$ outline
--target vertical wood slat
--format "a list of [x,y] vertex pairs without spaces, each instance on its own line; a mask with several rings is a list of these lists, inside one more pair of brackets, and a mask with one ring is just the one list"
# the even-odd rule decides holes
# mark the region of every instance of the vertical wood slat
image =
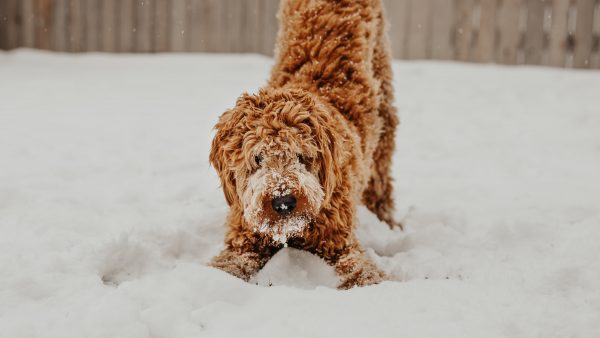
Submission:
[[477,39],[476,62],[488,63],[494,60],[496,40],[496,22],[497,0],[481,0],[480,11],[479,33]]
[[429,34],[430,22],[429,18],[430,10],[430,0],[414,0],[410,2],[409,11],[409,27],[408,29],[410,33],[407,40],[407,59],[422,59],[427,58],[429,51]]
[[153,40],[154,38],[153,49],[154,52],[164,52],[168,51],[169,47],[169,42],[170,10],[170,5],[171,1],[167,0],[156,0],[154,8],[154,33]]
[[135,52],[150,52],[152,49],[153,23],[154,12],[153,7],[156,0],[140,0],[136,2],[136,6],[134,9],[136,26],[134,35],[135,41]]
[[[441,60],[449,60],[453,58],[454,50],[452,44],[453,36],[452,32],[453,28],[453,16],[448,14],[454,12],[454,2],[447,0],[430,0],[431,2],[430,10],[432,11],[431,16],[430,41],[431,39],[430,54],[431,58]],[[446,15],[441,15],[437,13],[446,13]]]
[[198,52],[202,51],[202,43],[200,35],[202,30],[200,23],[202,12],[202,5],[201,1],[197,0],[188,0],[189,5],[188,12],[188,17],[187,24],[189,34],[187,43],[186,50],[192,52]]
[[496,58],[496,62],[507,64],[516,64],[519,45],[520,34],[519,27],[519,20],[521,5],[521,0],[502,0],[498,15],[498,26],[501,33],[499,35],[499,41]]
[[22,31],[20,45],[26,47],[33,48],[35,39],[34,27],[35,23],[34,6],[34,0],[21,0],[21,4],[20,8],[22,24]]
[[262,0],[261,13],[262,18],[261,20],[262,24],[261,35],[261,53],[267,55],[272,56],[273,54],[277,32],[278,24],[276,16],[277,11],[279,2],[278,0]]
[[592,45],[592,37],[593,21],[595,0],[576,0],[577,16],[575,34],[575,44],[573,64],[577,68],[590,68]]
[[41,49],[51,49],[52,27],[52,10],[53,0],[35,0],[34,3],[34,26],[35,38],[34,47]]
[[205,52],[207,43],[205,34],[204,23],[205,25],[204,18],[210,13],[207,13],[210,8],[209,4],[207,2],[210,0],[190,0],[190,10],[189,29],[190,33],[188,50],[194,52]]
[[[410,0],[384,0],[384,5],[386,9],[387,20],[389,27],[389,31],[393,57],[398,58],[405,58],[406,54],[406,42],[408,35],[408,16]],[[446,1],[448,0],[441,0]]]
[[117,2],[121,0],[103,0],[101,3],[101,37],[100,50],[107,52],[117,52],[117,28],[116,21],[114,20],[117,15]]
[[83,18],[85,11],[85,2],[78,0],[70,0],[69,12],[68,21],[68,36],[70,47],[70,52],[78,52],[85,51],[85,34],[86,26]]
[[224,15],[224,6],[225,2],[222,0],[203,0],[209,2],[209,12],[203,16],[203,35],[206,41],[206,52],[220,52],[224,51],[223,44],[224,46],[224,31],[220,29],[223,23],[222,18]]
[[20,45],[21,19],[20,5],[19,0],[5,0],[0,2],[0,39],[3,40],[0,46],[0,49],[4,49],[8,50],[16,48]]
[[566,60],[566,48],[568,33],[569,1],[562,1],[553,1],[552,6],[552,12],[551,25],[549,39],[548,52],[549,56],[548,61],[548,65],[560,67],[564,67]]
[[188,12],[187,7],[187,1],[183,0],[178,1],[173,1],[171,5],[170,33],[169,42],[170,50],[174,52],[182,52],[186,50],[187,43],[186,42],[186,38],[189,34],[189,31],[186,31],[187,25],[187,16]]
[[20,10],[21,5],[20,0],[7,0],[7,14],[8,18],[7,23],[7,48],[12,49],[16,48],[20,46],[22,26],[22,14]]
[[244,52],[242,44],[244,31],[244,16],[245,2],[241,2],[236,0],[222,0],[224,8],[222,12],[222,24],[220,28],[224,34],[223,37],[224,51],[233,52],[235,53]]
[[8,46],[8,23],[9,19],[8,2],[0,0],[0,50],[5,50],[9,49]]
[[69,51],[69,47],[68,30],[67,22],[69,14],[69,0],[54,0],[55,7],[53,13],[53,50],[61,52],[65,52]]
[[218,48],[216,44],[220,37],[220,32],[215,31],[211,28],[218,26],[220,19],[220,6],[221,2],[218,0],[192,0],[192,22],[190,51],[199,52],[209,52],[214,51]]
[[84,0],[84,6],[83,20],[85,23],[85,28],[84,43],[83,47],[86,52],[91,52],[99,50],[99,39],[100,35],[99,30],[99,15],[100,7],[98,1],[92,0]]
[[594,36],[594,56],[591,67],[596,69],[600,69],[600,0],[596,0],[596,5],[594,17],[594,26],[593,30]]
[[455,0],[454,17],[454,44],[455,52],[454,56],[455,60],[464,61],[469,61],[471,54],[472,37],[473,33],[472,30],[473,0]]
[[530,0],[526,2],[527,4],[527,26],[525,36],[525,44],[524,48],[525,56],[525,63],[530,64],[541,64],[544,41],[543,42],[544,36],[543,28],[545,4],[543,0]]
[[245,10],[245,22],[247,23],[245,31],[243,43],[244,45],[244,50],[247,52],[258,53],[261,49],[261,40],[260,36],[261,32],[261,27],[259,11],[261,2],[263,0],[245,0],[244,3],[246,7]]
[[118,29],[117,34],[117,51],[124,53],[133,52],[135,49],[135,37],[137,33],[135,11],[137,0],[120,0],[117,6]]

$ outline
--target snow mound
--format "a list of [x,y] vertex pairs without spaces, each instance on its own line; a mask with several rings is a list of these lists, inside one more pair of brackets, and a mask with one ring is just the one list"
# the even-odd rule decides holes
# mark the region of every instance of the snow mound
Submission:
[[327,264],[321,259],[307,252],[290,248],[284,248],[273,257],[265,266],[250,282],[263,286],[270,286],[274,285],[295,287],[305,289],[313,289],[322,286],[331,288],[335,288],[340,282],[332,267]]

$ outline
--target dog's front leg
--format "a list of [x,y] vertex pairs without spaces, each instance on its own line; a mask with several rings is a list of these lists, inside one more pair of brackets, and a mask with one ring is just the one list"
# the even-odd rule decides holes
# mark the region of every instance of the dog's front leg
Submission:
[[209,265],[224,271],[245,281],[247,281],[259,271],[266,263],[270,259],[271,255],[260,254],[252,251],[241,251],[243,250],[227,247],[221,253],[212,259]]
[[378,268],[372,260],[367,256],[362,248],[358,245],[352,245],[333,262],[336,273],[340,276],[342,282],[338,285],[338,289],[349,289],[357,286],[360,287],[379,283],[387,279],[386,274]]

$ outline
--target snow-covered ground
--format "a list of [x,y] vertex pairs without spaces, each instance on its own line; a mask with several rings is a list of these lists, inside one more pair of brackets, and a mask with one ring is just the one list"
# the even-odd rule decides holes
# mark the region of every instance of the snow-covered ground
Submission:
[[27,51],[0,54],[0,337],[490,337],[600,337],[600,72],[423,62],[398,62],[394,64],[396,91],[401,120],[394,163],[398,217],[404,220],[406,232],[390,231],[363,208],[360,212],[360,239],[374,258],[395,280],[376,286],[345,291],[335,290],[337,279],[328,265],[307,253],[288,249],[281,251],[250,284],[204,265],[221,249],[226,205],[215,173],[207,162],[212,127],[220,113],[230,106],[242,91],[255,91],[267,79],[271,60],[260,56],[204,55],[116,56],[100,55],[69,56]]

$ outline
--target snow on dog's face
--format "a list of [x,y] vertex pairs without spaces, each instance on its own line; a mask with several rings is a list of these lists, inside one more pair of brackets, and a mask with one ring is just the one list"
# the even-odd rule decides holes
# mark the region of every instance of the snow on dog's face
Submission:
[[289,238],[299,236],[315,218],[323,206],[328,204],[336,183],[336,177],[341,175],[338,164],[344,161],[343,138],[334,127],[328,128],[335,122],[325,108],[305,93],[285,91],[261,91],[257,96],[244,95],[236,102],[236,107],[224,113],[216,126],[217,132],[212,144],[210,159],[219,174],[227,202],[241,211],[246,225],[253,231],[268,236],[274,242],[284,244]]
[[241,180],[237,185],[237,194],[241,199],[243,210],[243,216],[247,223],[253,226],[255,231],[268,235],[276,242],[285,243],[289,237],[299,235],[313,218],[319,210],[323,201],[324,193],[315,173],[310,171],[310,165],[304,161],[305,155],[291,151],[273,150],[275,143],[261,144],[256,146],[258,151],[254,158],[249,175]]

